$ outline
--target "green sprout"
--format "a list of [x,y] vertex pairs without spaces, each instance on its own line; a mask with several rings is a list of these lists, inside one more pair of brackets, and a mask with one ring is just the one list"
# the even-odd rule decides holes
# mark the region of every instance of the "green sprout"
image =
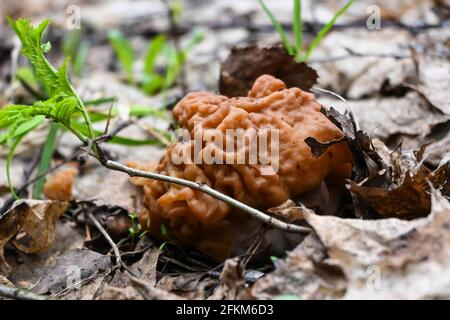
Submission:
[[136,213],[129,213],[129,218],[130,216],[132,226],[128,229],[131,239],[131,245],[133,248],[135,244],[135,240],[136,236],[139,236],[140,238],[140,235],[142,228],[141,224],[139,222],[138,217]]
[[[113,30],[108,35],[111,45],[126,75],[127,80],[130,84],[137,85],[147,94],[152,95],[160,91],[164,91],[173,86],[180,73],[190,51],[203,40],[203,33],[199,31],[194,34],[187,45],[178,52],[174,46],[169,43],[165,35],[157,35],[149,45],[143,58],[144,66],[142,80],[137,84],[134,74],[135,53],[130,42],[120,31]],[[160,57],[164,59],[163,72],[158,69],[157,62]]]
[[160,229],[161,234],[162,236],[167,237],[168,232],[167,227],[163,224],[161,224]]
[[[20,69],[16,77],[33,89],[42,85],[44,94],[36,93],[36,101],[30,105],[9,105],[0,109],[0,145],[7,145],[9,149],[6,161],[6,174],[11,193],[14,197],[18,198],[12,184],[10,170],[15,151],[22,140],[32,131],[49,119],[51,121],[47,139],[43,147],[38,168],[38,174],[45,173],[49,167],[56,142],[58,129],[69,131],[75,135],[82,143],[87,144],[89,140],[104,133],[93,128],[93,122],[107,119],[108,115],[103,115],[93,112],[89,112],[85,105],[94,105],[116,100],[113,98],[108,98],[92,101],[82,101],[68,80],[68,66],[70,62],[70,57],[66,57],[63,64],[56,70],[45,57],[46,52],[52,48],[49,42],[43,43],[42,38],[45,30],[49,23],[47,18],[36,27],[32,26],[30,20],[24,19],[13,20],[8,18],[10,24],[21,41],[23,54],[27,57],[34,69]],[[117,135],[109,142],[129,146],[152,145],[161,143],[158,139],[142,140],[137,140]],[[140,116],[151,114],[162,116],[157,110],[149,108],[146,114],[141,107],[131,108],[130,114],[136,113]],[[40,179],[36,182],[33,197],[40,198],[44,180]]]
[[264,12],[266,13],[274,27],[279,34],[283,44],[288,54],[293,56],[298,63],[308,61],[314,51],[323,39],[329,32],[335,24],[338,18],[344,14],[351,6],[355,0],[349,0],[320,31],[307,48],[304,48],[303,39],[302,7],[302,0],[294,0],[293,19],[294,43],[292,44],[286,32],[281,24],[266,5],[263,0],[258,0],[259,3]]

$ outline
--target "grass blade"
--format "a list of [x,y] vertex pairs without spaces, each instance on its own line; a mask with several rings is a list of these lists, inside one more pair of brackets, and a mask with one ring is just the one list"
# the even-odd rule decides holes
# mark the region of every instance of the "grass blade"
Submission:
[[260,5],[271,21],[272,24],[279,34],[285,48],[290,55],[294,55],[294,50],[291,44],[285,31],[282,26],[262,0],[258,0],[258,1]]
[[23,134],[23,135],[17,138],[10,144],[6,161],[6,172],[7,182],[10,189],[10,191],[12,195],[15,199],[19,199],[19,197],[15,191],[14,187],[12,183],[11,174],[11,166],[15,151],[20,142],[26,134]]
[[302,53],[303,40],[303,36],[302,11],[302,7],[301,0],[294,0],[293,22],[294,33],[295,43],[295,53],[296,59],[301,59]]
[[338,18],[346,12],[350,7],[353,4],[354,0],[349,0],[335,15],[320,31],[309,47],[304,57],[303,61],[307,61],[310,57],[313,51],[314,51],[321,41],[328,33],[334,25]]
[[133,69],[134,61],[134,52],[130,43],[126,37],[119,31],[114,30],[109,32],[108,37],[113,48],[127,76],[127,78],[130,83],[134,83]]
[[101,98],[93,100],[84,100],[83,102],[85,106],[97,106],[108,103],[113,103],[117,102],[117,98],[115,97],[104,97],[106,98]]
[[89,53],[89,48],[90,50],[89,44],[86,42],[81,42],[80,46],[78,50],[74,60],[73,61],[73,70],[78,76],[82,76],[86,65],[86,61]]
[[[48,171],[50,167],[53,153],[57,140],[58,124],[53,122],[52,121],[46,141],[43,148],[40,160],[38,170],[38,176],[39,176]],[[33,197],[35,199],[41,199],[41,195],[44,186],[45,178],[43,177],[36,181],[34,188]]]
[[155,67],[156,60],[159,54],[163,51],[164,47],[166,44],[166,38],[164,35],[160,35],[156,37],[155,37],[151,44],[150,44],[144,59],[145,64],[144,65],[144,73],[149,75],[155,73],[154,69]]

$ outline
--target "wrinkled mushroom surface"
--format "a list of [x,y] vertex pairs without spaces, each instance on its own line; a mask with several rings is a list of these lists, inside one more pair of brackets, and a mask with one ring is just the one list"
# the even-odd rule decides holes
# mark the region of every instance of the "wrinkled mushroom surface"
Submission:
[[[174,119],[190,134],[190,140],[172,144],[154,171],[163,174],[207,184],[215,189],[251,206],[263,210],[279,205],[288,200],[320,187],[323,182],[342,185],[345,178],[349,177],[351,169],[351,155],[345,143],[339,143],[330,147],[318,158],[314,157],[304,140],[310,136],[322,143],[342,138],[343,133],[320,112],[320,105],[315,100],[314,95],[296,88],[287,88],[283,82],[271,76],[264,75],[258,78],[246,97],[232,98],[205,92],[191,93],[179,102],[173,110]],[[141,215],[141,225],[149,229],[151,234],[161,237],[161,224],[165,225],[171,237],[206,254],[219,261],[228,257],[236,247],[252,237],[257,231],[259,224],[245,214],[223,202],[201,192],[184,187],[159,181],[134,178],[135,183],[144,187],[146,209]],[[268,153],[270,159],[279,158],[271,175],[262,171],[268,164],[261,164],[259,153],[257,163],[250,163],[250,153],[255,151],[250,145],[250,138],[239,144],[234,137],[230,138],[226,132],[230,129],[254,130],[258,133],[267,129]],[[278,158],[270,154],[272,143],[270,129],[278,133]],[[174,162],[174,155],[190,155],[190,161]],[[217,159],[223,159],[224,164],[208,163],[207,155],[213,155]],[[201,131],[200,148],[195,148],[194,135]],[[233,139],[234,149],[230,151],[226,146]],[[215,143],[218,136],[224,139],[223,145]],[[236,163],[243,155],[246,163]]]

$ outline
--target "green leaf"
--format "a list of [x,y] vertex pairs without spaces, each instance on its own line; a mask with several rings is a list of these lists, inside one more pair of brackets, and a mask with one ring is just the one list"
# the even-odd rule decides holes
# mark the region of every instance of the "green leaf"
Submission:
[[[121,136],[115,136],[112,140],[108,141],[111,143],[120,145],[135,146],[157,145],[160,145],[161,143],[159,140],[155,139],[141,140],[129,138]],[[72,127],[79,131],[83,134],[87,134],[87,130],[86,126],[82,123],[81,123],[74,121],[72,123]],[[95,134],[98,136],[103,134],[103,132],[95,130]]]
[[156,72],[154,71],[156,60],[158,56],[162,52],[167,41],[165,36],[163,35],[157,35],[159,36],[155,37],[149,46],[145,55],[144,60],[144,73],[147,75],[151,75]]
[[167,227],[163,224],[161,224],[160,229],[161,234],[165,237],[167,236],[168,232]]
[[131,106],[129,115],[137,117],[151,116],[155,118],[163,119],[167,119],[168,118],[165,110],[162,110],[147,106],[140,106],[134,105],[136,106]]
[[12,183],[11,174],[11,166],[15,151],[20,142],[26,134],[23,135],[18,137],[14,139],[12,143],[10,145],[8,152],[6,164],[6,170],[7,182],[11,193],[15,199],[19,199],[19,197],[15,191],[14,187]]
[[301,0],[294,0],[293,22],[294,27],[295,49],[295,54],[297,59],[301,59],[303,42],[303,38],[302,11],[302,7]]
[[[88,137],[93,138],[93,131],[89,117],[83,103],[69,82],[67,70],[69,59],[65,60],[62,66],[57,70],[51,66],[43,54],[52,48],[49,42],[42,44],[42,36],[50,20],[45,20],[36,27],[31,26],[30,20],[23,19],[13,20],[8,17],[7,19],[21,41],[23,54],[29,59],[34,69],[36,77],[43,85],[49,99],[35,102],[32,106],[18,105],[10,105],[0,109],[0,144],[8,143],[9,148],[6,168],[7,178],[13,195],[17,197],[11,183],[10,169],[15,150],[24,136],[39,125],[45,118],[49,118],[65,127],[73,133],[83,142],[87,141],[86,136],[71,126],[71,118],[75,113],[82,112]],[[48,145],[51,146],[52,132],[50,132]],[[43,167],[51,156],[45,156]]]
[[101,98],[93,100],[86,100],[83,102],[85,106],[98,106],[107,103],[113,103],[117,102],[117,98],[115,97],[104,97],[106,98]]
[[52,47],[50,42],[48,40],[47,42],[41,45],[41,50],[45,53],[49,52],[50,51]]
[[132,47],[130,43],[126,37],[119,31],[115,30],[109,32],[108,37],[113,48],[119,60],[120,61],[130,83],[134,83],[133,67],[134,63],[134,52]]
[[79,76],[83,75],[83,72],[85,68],[86,62],[90,48],[88,43],[86,42],[82,42],[79,47],[73,63],[73,71]]
[[263,0],[258,0],[259,3],[263,10],[267,15],[271,21],[272,24],[279,34],[285,48],[290,55],[294,55],[294,49],[291,44],[286,33],[281,24],[275,17],[273,14],[265,4]]
[[[52,156],[54,151],[57,139],[58,126],[56,123],[52,123],[50,127],[49,132],[47,136],[47,139],[43,147],[38,169],[38,175],[42,175],[49,170],[51,163]],[[34,199],[41,199],[42,192],[45,181],[44,177],[37,180],[34,186]]]
[[35,128],[44,121],[45,117],[41,115],[39,115],[23,122],[17,127],[12,136],[14,138],[15,138],[22,135],[27,133]]
[[178,22],[181,17],[183,9],[183,5],[181,1],[173,1],[172,5],[171,6],[172,14],[175,21]]
[[80,44],[81,36],[81,30],[77,29],[75,29],[70,32],[65,34],[65,35],[63,39],[63,47],[62,49],[66,57],[70,57],[71,59],[75,59],[78,48]]
[[63,93],[45,101],[39,101],[31,106],[15,105],[6,106],[0,110],[0,129],[8,129],[7,139],[13,139],[32,130],[43,121],[44,117],[52,119],[55,121],[60,123],[67,128],[71,129],[71,117],[76,113],[81,111],[77,99],[74,97],[65,95]]
[[308,61],[311,55],[316,48],[320,43],[322,40],[329,32],[336,22],[338,18],[344,14],[351,6],[353,4],[354,0],[349,0],[334,16],[320,31],[319,33],[311,43],[303,59],[303,61]]
[[164,83],[164,79],[161,75],[157,74],[145,74],[142,81],[142,88],[147,94],[152,95],[160,90]]
[[188,43],[184,49],[184,52],[187,53],[191,51],[194,47],[201,43],[204,39],[204,34],[201,30],[197,30],[190,39]]
[[22,48],[21,52],[29,59],[34,68],[36,75],[42,82],[46,91],[47,91],[49,95],[52,95],[59,90],[58,85],[58,78],[57,71],[53,68],[45,57],[41,45],[43,32],[49,23],[48,18],[42,22],[36,27],[31,26],[30,20],[22,19],[15,21],[7,17],[8,21],[20,39],[22,44]]
[[181,70],[181,61],[179,53],[171,46],[166,46],[165,53],[167,61],[167,67],[166,72],[163,83],[163,90],[166,90],[170,88],[175,82],[179,73]]

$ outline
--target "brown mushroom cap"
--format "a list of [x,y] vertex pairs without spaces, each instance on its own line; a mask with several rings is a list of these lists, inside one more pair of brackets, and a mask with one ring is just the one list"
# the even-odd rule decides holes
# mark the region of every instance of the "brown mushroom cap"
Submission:
[[[233,98],[203,92],[191,93],[179,102],[173,111],[174,116],[182,128],[188,129],[191,140],[183,143],[179,142],[171,145],[155,171],[164,174],[207,184],[215,189],[256,208],[264,210],[281,204],[287,200],[303,194],[320,186],[324,179],[331,176],[340,183],[350,175],[352,157],[345,143],[339,143],[329,147],[319,158],[313,157],[310,147],[303,141],[310,136],[322,143],[342,138],[343,133],[320,112],[320,105],[315,100],[314,95],[296,88],[287,88],[283,82],[268,75],[263,75],[257,79],[247,97]],[[150,233],[160,236],[160,224],[164,223],[168,228],[170,236],[209,255],[218,261],[229,257],[235,239],[240,235],[250,235],[254,226],[252,219],[232,208],[227,204],[201,192],[188,188],[159,181],[146,180],[144,184],[146,212],[141,215],[141,222],[145,227],[147,219],[151,217]],[[279,170],[270,175],[264,175],[261,170],[264,165],[259,163],[249,164],[251,147],[246,143],[231,151],[226,149],[226,145],[221,146],[208,139],[211,135],[221,137],[227,142],[226,132],[230,129],[278,130],[279,138]],[[240,155],[245,157],[246,163],[207,164],[206,157],[210,153],[226,161],[227,157],[234,160]],[[174,164],[173,159],[173,152],[191,151],[191,163]],[[193,139],[196,131],[201,125],[203,141],[196,154],[202,163],[194,163],[195,148]]]

